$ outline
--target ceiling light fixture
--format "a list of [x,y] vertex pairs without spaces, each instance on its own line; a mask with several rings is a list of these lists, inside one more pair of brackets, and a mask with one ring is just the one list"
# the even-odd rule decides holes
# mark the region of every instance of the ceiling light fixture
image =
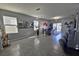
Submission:
[[36,11],[39,11],[40,9],[41,8],[37,8]]
[[61,16],[56,16],[51,19],[61,19],[63,17]]

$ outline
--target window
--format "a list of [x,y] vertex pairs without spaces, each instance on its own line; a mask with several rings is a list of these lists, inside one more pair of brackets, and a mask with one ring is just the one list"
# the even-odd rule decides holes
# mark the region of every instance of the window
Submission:
[[3,21],[5,29],[5,32],[8,33],[18,33],[17,23],[17,19],[15,17],[3,16]]
[[61,30],[62,24],[60,23],[54,23],[53,26],[53,30],[55,30],[57,32],[61,32]]

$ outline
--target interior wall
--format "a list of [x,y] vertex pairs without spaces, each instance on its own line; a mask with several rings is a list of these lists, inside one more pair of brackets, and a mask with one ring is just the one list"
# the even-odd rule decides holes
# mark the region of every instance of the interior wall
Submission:
[[[3,16],[5,16],[16,17],[18,21],[19,22],[23,20],[26,21],[28,21],[29,24],[31,24],[33,20],[37,19],[35,18],[34,17],[23,14],[18,13],[6,10],[0,9],[0,26],[3,26]],[[22,38],[23,37],[28,37],[34,34],[33,28],[27,28],[25,29],[19,29],[19,33],[11,34],[9,34],[9,39],[12,40],[17,40]]]

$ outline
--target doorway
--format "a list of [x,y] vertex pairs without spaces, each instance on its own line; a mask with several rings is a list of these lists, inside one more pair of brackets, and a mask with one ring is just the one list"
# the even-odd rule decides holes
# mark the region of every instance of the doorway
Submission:
[[53,26],[54,33],[60,33],[61,32],[62,24],[63,23],[54,23]]
[[62,28],[62,23],[54,23],[53,26],[53,31],[52,38],[55,42],[53,43],[58,43],[62,36],[61,30]]
[[34,31],[36,31],[39,27],[39,22],[35,20],[34,21]]

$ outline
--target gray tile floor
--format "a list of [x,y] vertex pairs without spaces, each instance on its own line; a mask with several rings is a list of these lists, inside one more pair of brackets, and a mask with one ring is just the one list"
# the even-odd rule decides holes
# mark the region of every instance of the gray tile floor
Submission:
[[41,35],[40,36],[36,37],[38,36],[34,36],[20,40],[12,42],[11,41],[11,45],[8,47],[1,50],[0,51],[0,56],[63,56],[67,55],[63,50],[61,46],[60,46],[58,42],[56,42],[56,39],[51,39],[51,36],[47,36]]

